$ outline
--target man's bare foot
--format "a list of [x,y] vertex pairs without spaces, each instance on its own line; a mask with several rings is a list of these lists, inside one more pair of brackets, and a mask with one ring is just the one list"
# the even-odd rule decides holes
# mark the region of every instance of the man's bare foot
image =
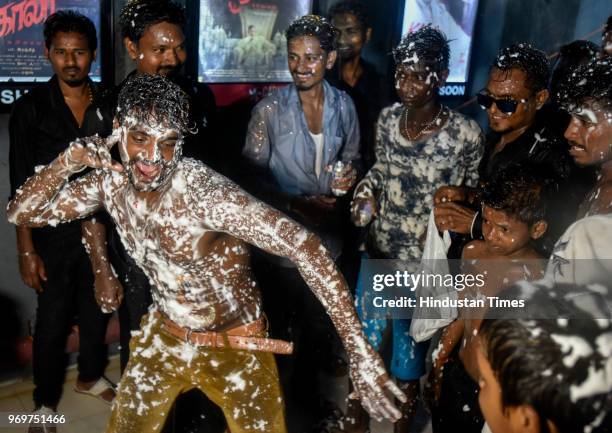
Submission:
[[97,380],[86,382],[77,380],[75,386],[75,391],[81,393],[93,396],[98,398],[110,405],[113,401],[116,395],[116,393],[113,385],[103,377]]

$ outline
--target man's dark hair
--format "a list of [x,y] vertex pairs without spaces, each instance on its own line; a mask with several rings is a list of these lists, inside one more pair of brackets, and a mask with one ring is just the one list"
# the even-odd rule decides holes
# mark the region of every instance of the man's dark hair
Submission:
[[97,40],[96,29],[92,21],[87,17],[77,12],[70,10],[60,10],[51,15],[45,20],[43,32],[46,48],[49,49],[54,38],[58,32],[62,32],[67,33],[72,32],[84,35],[87,39],[89,48],[93,53],[97,48]]
[[550,73],[549,62],[545,53],[537,49],[526,43],[520,43],[501,49],[491,67],[505,72],[509,72],[513,69],[519,69],[525,73],[527,80],[525,85],[534,92],[546,89],[549,81]]
[[599,47],[593,42],[585,40],[577,40],[561,47],[551,76],[550,85],[551,94],[554,95],[559,91],[559,87],[569,74],[581,65],[585,64],[597,58]]
[[320,46],[324,51],[329,52],[336,49],[336,40],[338,35],[338,31],[326,18],[316,15],[305,15],[293,21],[287,29],[285,33],[288,45],[294,38],[309,36],[316,37],[319,41]]
[[444,33],[430,25],[427,25],[414,32],[409,33],[403,37],[399,44],[392,51],[392,55],[396,65],[412,62],[414,58],[424,61],[428,66],[433,67],[436,72],[439,72],[448,69],[450,55],[449,42]]
[[174,128],[183,133],[194,133],[194,127],[189,115],[190,109],[189,97],[180,87],[165,77],[157,75],[138,74],[130,77],[122,87],[118,97],[118,103],[116,117],[121,125],[126,121],[135,120],[150,126],[155,126],[161,124],[170,128]]
[[608,31],[612,30],[612,15],[610,15],[604,25],[603,31],[603,35],[605,35]]
[[127,3],[121,11],[119,21],[121,32],[123,38],[127,37],[133,42],[138,42],[149,26],[163,22],[174,24],[182,28],[186,21],[184,10],[181,6],[174,2],[169,0],[132,0]]
[[605,109],[612,109],[612,58],[608,57],[604,57],[593,61],[585,65],[578,67],[575,71],[568,75],[559,88],[555,95],[555,97],[561,107],[570,112],[581,106],[587,100],[591,100],[599,102],[600,106]]
[[[601,433],[612,431],[612,379],[609,375],[612,370],[611,344],[612,323],[609,318],[610,312],[601,307],[610,293],[601,296],[591,288],[564,284],[549,285],[521,282],[503,292],[500,297],[507,299],[523,299],[526,307],[519,318],[515,310],[490,309],[486,314],[478,333],[484,353],[501,387],[501,401],[504,408],[530,404],[538,414],[542,425],[546,427],[546,420],[550,420],[557,428],[560,433],[586,432]],[[598,291],[609,290],[599,285]]]
[[484,187],[482,195],[482,203],[494,209],[502,211],[527,224],[531,225],[541,220],[547,220],[547,212],[551,196],[557,186],[552,177],[542,173],[542,168],[519,164],[507,168],[493,177],[489,183]]
[[331,21],[335,16],[342,14],[350,14],[354,16],[361,26],[364,33],[369,27],[369,19],[368,15],[367,10],[364,4],[359,1],[353,0],[344,0],[337,3],[330,8],[328,12],[328,16]]

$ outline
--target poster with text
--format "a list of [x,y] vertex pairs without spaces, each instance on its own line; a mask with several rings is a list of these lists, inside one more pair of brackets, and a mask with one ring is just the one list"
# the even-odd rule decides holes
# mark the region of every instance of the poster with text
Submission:
[[450,72],[447,82],[452,83],[467,83],[471,45],[474,25],[478,3],[478,0],[406,0],[405,5],[402,30],[402,35],[415,31],[429,23],[442,31],[450,41],[449,45],[451,54],[449,68]]
[[291,22],[301,16],[311,12],[311,0],[201,0],[198,51],[198,72],[199,80],[211,83],[286,82],[292,81],[287,66],[287,50],[284,32]]
[[[92,20],[98,31],[98,43],[100,39],[100,0],[0,0],[0,81],[30,82],[47,81],[53,74],[52,68],[44,54],[45,48],[43,29],[44,22],[48,16],[57,11],[70,9],[79,12]],[[100,81],[101,76],[99,59],[95,61],[92,65],[90,74],[93,80]],[[100,49],[98,48],[98,59],[100,58]]]

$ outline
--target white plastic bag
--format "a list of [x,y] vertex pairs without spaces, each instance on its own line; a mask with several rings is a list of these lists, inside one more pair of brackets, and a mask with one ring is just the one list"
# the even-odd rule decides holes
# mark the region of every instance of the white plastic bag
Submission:
[[[415,341],[420,342],[430,339],[437,330],[450,324],[457,316],[457,309],[453,307],[443,308],[420,306],[418,301],[422,298],[445,299],[457,299],[457,294],[454,288],[434,285],[428,286],[420,284],[415,289],[417,303],[412,316],[409,334]],[[438,232],[434,218],[434,212],[432,208],[429,219],[424,250],[419,271],[425,275],[432,274],[445,276],[449,274],[449,267],[447,257],[447,252],[451,243],[449,231],[444,232],[441,238]]]

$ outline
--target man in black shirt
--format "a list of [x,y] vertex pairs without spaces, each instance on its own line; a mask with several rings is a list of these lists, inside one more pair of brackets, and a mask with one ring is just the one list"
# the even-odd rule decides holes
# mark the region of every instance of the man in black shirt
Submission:
[[[79,376],[75,387],[76,391],[95,395],[110,403],[114,397],[114,389],[103,377],[106,361],[104,340],[106,331],[107,318],[96,305],[93,291],[94,279],[82,241],[81,230],[88,223],[80,221],[46,228],[33,229],[17,227],[17,243],[20,271],[23,281],[39,293],[33,349],[34,400],[36,409],[44,413],[56,410],[61,394],[64,378],[66,337],[76,311],[80,331]],[[32,90],[15,103],[9,122],[10,150],[9,160],[11,195],[34,173],[35,167],[49,163],[76,138],[105,132],[110,126],[112,120],[101,111],[98,87],[87,77],[96,54],[97,40],[94,24],[87,18],[74,12],[58,12],[47,19],[44,30],[46,53],[55,73],[49,82]]]
[[[574,219],[580,198],[585,193],[575,191],[570,182],[576,168],[568,152],[568,146],[563,138],[555,133],[556,127],[550,124],[550,118],[541,114],[541,110],[550,95],[546,88],[550,75],[548,61],[544,53],[526,44],[517,44],[501,50],[492,66],[486,87],[477,94],[478,102],[487,112],[490,129],[479,169],[480,183],[484,184],[497,173],[517,164],[528,164],[547,173],[551,181],[558,184],[558,191],[552,199],[551,213],[555,214],[548,231],[537,247],[543,253],[549,253],[556,240]],[[460,187],[442,187],[437,191],[434,199],[436,204],[435,211],[436,223],[439,230],[448,230],[475,238],[481,238],[480,228],[482,220],[477,208],[478,191]]]
[[374,128],[379,114],[382,108],[387,103],[384,99],[382,78],[374,66],[361,57],[363,47],[371,39],[372,29],[369,25],[365,6],[358,1],[343,1],[334,5],[329,11],[328,16],[332,23],[340,32],[337,51],[338,58],[333,68],[326,73],[326,79],[332,86],[347,92],[354,102],[359,120],[361,141],[360,152],[365,173],[371,168],[375,161],[374,152]]

